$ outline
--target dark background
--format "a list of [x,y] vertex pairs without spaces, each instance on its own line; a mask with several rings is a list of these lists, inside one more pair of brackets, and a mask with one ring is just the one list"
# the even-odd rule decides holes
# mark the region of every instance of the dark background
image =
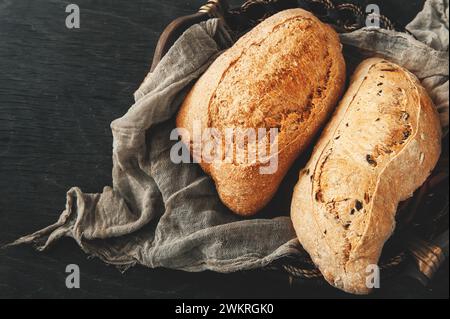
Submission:
[[[157,39],[167,24],[177,17],[195,12],[206,1],[158,0],[73,0],[81,8],[81,30],[68,30],[65,26],[65,8],[70,2],[55,0],[0,0],[0,242],[5,243],[42,228],[56,221],[65,204],[65,193],[71,186],[80,186],[84,192],[100,192],[105,185],[111,185],[112,139],[109,123],[124,114],[133,102],[132,94],[148,71]],[[311,282],[290,284],[287,275],[273,272],[257,271],[226,275],[210,273],[193,274],[164,270],[152,270],[136,267],[123,274],[95,259],[90,261],[72,240],[66,239],[57,244],[49,252],[38,253],[30,247],[21,247],[0,251],[0,297],[29,298],[86,298],[97,297],[128,298],[242,298],[246,297],[265,298],[349,297],[323,283]],[[409,288],[383,289],[374,296],[417,297],[448,297],[448,267],[437,278],[429,289]],[[422,1],[402,0],[369,1],[380,4],[384,14],[404,25],[421,9]],[[81,267],[81,290],[68,290],[65,286],[65,266],[74,263]],[[236,5],[242,1],[230,1]]]

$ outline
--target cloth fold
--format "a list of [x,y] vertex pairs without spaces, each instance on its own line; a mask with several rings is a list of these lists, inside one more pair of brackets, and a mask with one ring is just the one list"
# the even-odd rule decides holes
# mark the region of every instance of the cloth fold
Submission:
[[432,98],[440,114],[441,123],[444,133],[448,133],[449,119],[449,0],[428,0],[425,4],[424,8],[406,28],[411,34],[370,27],[355,31],[351,33],[341,35],[342,43],[365,51],[368,56],[381,56],[406,68],[418,77]]
[[[135,95],[135,103],[123,117],[112,122],[111,127],[113,134],[113,187],[105,187],[102,194],[86,194],[76,187],[68,191],[66,208],[57,223],[31,235],[22,238],[12,244],[36,243],[42,251],[63,236],[73,237],[85,252],[124,269],[137,263],[152,268],[161,267],[189,271],[211,270],[224,273],[265,267],[278,259],[289,256],[298,257],[306,254],[298,242],[287,211],[283,216],[272,219],[244,219],[234,215],[221,203],[212,180],[195,164],[174,164],[170,159],[170,151],[176,141],[170,141],[170,133],[175,127],[174,116],[193,82],[202,74],[222,51],[232,45],[231,37],[219,19],[211,19],[188,29],[176,42],[153,72],[149,73]],[[440,111],[443,128],[448,126],[448,1],[428,0],[424,9],[408,27],[412,35],[372,28],[367,28],[340,36],[343,43],[363,50],[372,55],[381,55],[408,68],[417,75],[428,89]]]
[[113,188],[106,187],[102,194],[84,194],[76,187],[67,192],[67,206],[60,219],[55,225],[19,240],[15,244],[35,242],[42,251],[62,236],[73,237],[84,251],[109,263],[125,268],[138,263],[151,268],[161,267],[191,271],[215,270],[223,273],[263,267],[284,256],[304,253],[298,243],[289,217],[282,217],[271,220],[244,220],[232,214],[221,203],[211,179],[195,164],[174,164],[170,159],[170,151],[175,142],[170,140],[170,134],[175,125],[173,118],[191,85],[210,65],[223,49],[232,45],[231,37],[218,19],[212,19],[188,29],[168,52],[153,73],[149,74],[135,94],[136,102],[123,117],[112,122],[111,126],[113,134]]

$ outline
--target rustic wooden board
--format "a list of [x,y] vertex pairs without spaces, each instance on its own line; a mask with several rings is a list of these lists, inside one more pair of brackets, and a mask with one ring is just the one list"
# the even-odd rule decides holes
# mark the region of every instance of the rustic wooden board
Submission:
[[[132,94],[147,73],[158,37],[166,25],[176,17],[194,12],[205,1],[157,0],[75,0],[81,9],[81,29],[69,31],[65,26],[67,2],[56,0],[0,0],[0,242],[5,243],[55,222],[65,204],[65,193],[73,185],[79,186],[86,192],[98,192],[111,183],[111,170],[112,138],[109,127],[111,121],[125,113],[132,102]],[[303,283],[290,287],[286,275],[258,272],[227,275],[209,273],[193,274],[164,270],[151,270],[137,267],[123,274],[97,260],[89,260],[71,240],[64,240],[47,252],[38,253],[28,246],[0,251],[0,297],[30,298],[34,297],[75,298],[107,297],[118,298],[137,297],[150,298],[197,297],[345,297],[345,295],[320,283]],[[65,266],[73,262],[81,267],[81,290],[68,290],[65,286]],[[404,0],[409,6],[401,13],[401,19],[407,21],[413,16],[419,1]],[[447,285],[436,285],[433,296],[448,296],[448,278]],[[401,8],[400,1],[389,0],[389,8]],[[424,296],[429,293],[417,290],[417,294]]]

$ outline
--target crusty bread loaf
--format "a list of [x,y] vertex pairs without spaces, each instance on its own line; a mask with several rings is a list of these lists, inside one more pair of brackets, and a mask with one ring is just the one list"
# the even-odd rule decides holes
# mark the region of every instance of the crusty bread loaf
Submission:
[[177,127],[193,132],[193,123],[199,120],[202,128],[214,128],[222,132],[227,128],[278,128],[278,168],[274,174],[261,174],[260,169],[262,165],[260,161],[247,163],[235,158],[232,163],[214,162],[210,164],[201,162],[202,169],[214,178],[218,192],[223,203],[236,213],[242,215],[252,215],[264,207],[272,198],[292,163],[310,142],[321,127],[331,114],[342,92],[345,82],[345,64],[341,51],[342,47],[334,30],[321,22],[309,12],[299,9],[290,9],[270,17],[240,39],[236,44],[217,59],[195,85],[185,100],[177,117]]
[[300,178],[294,192],[291,212],[294,225],[300,242],[309,253],[329,283],[347,292],[366,295],[371,289],[365,284],[370,273],[368,267],[378,263],[384,244],[393,232],[398,204],[412,196],[413,192],[424,183],[437,163],[441,150],[441,132],[438,115],[430,98],[415,76],[399,66],[381,59],[370,59],[363,62],[356,71],[349,89],[338,107],[334,116],[322,135],[307,166],[300,174]]

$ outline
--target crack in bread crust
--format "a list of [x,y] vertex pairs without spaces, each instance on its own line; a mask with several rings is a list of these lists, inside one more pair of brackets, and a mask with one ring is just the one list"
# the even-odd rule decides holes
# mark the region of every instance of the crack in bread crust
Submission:
[[[371,290],[365,284],[367,266],[377,263],[385,242],[391,235],[395,226],[395,215],[399,203],[409,197],[426,179],[439,158],[441,145],[441,134],[438,115],[430,99],[416,78],[402,67],[381,59],[368,59],[358,67],[349,90],[344,97],[333,118],[320,139],[306,170],[312,172],[313,178],[306,178],[302,174],[294,192],[292,207],[292,219],[300,241],[331,284],[350,293],[365,294]],[[311,189],[309,197],[302,195],[302,188]]]
[[[327,41],[326,33],[309,32],[318,23],[306,18],[295,17],[285,21],[274,28],[270,38],[271,44],[266,44],[267,38],[259,42],[253,43],[235,60],[230,65],[224,73],[209,103],[209,125],[222,131],[227,128],[276,128],[280,130],[279,141],[281,145],[292,136],[297,136],[299,131],[303,129],[302,124],[308,121],[314,112],[314,108],[320,104],[328,93],[328,88],[330,84],[333,61],[330,55],[329,48],[322,43]],[[315,66],[316,71],[306,77],[308,66],[313,58],[320,64]],[[273,52],[282,50],[288,53],[274,55]],[[253,59],[258,53],[262,59]]]
[[[280,129],[276,139],[277,152],[268,158],[277,162],[274,174],[261,174],[260,169],[267,166],[267,162],[257,161],[245,162],[251,145],[245,140],[242,144],[233,140],[233,150],[239,149],[239,156],[233,156],[232,162],[215,161],[211,163],[199,163],[202,167],[213,179],[222,202],[235,213],[246,216],[254,215],[269,203],[276,192],[285,175],[295,160],[306,148],[329,117],[344,89],[346,72],[342,49],[337,33],[310,13],[301,9],[290,9],[279,13],[265,20],[237,41],[235,45],[218,57],[210,67],[197,82],[186,98],[177,116],[177,127],[187,128],[191,133],[193,121],[200,121],[202,129],[213,128],[222,133],[230,129]],[[265,145],[257,143],[256,147],[259,152],[261,146],[267,146],[269,135],[260,139]]]

